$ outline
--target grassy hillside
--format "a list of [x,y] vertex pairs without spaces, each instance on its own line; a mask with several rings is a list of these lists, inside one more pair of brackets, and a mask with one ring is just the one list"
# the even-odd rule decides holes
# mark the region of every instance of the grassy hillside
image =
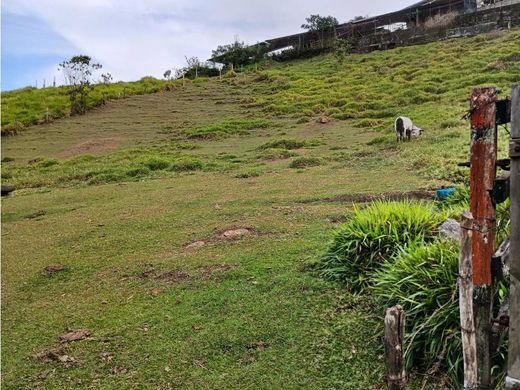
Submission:
[[[338,285],[319,279],[308,268],[325,250],[330,232],[342,222],[352,202],[413,191],[416,195],[440,185],[465,180],[466,171],[454,166],[468,157],[469,125],[462,119],[471,87],[496,84],[507,94],[511,83],[520,80],[520,30],[362,55],[351,55],[340,65],[332,55],[268,66],[262,70],[226,80],[211,79],[152,94],[138,95],[114,101],[78,117],[68,117],[30,129],[2,141],[2,182],[17,185],[17,192],[2,202],[2,385],[7,389],[32,388],[175,388],[198,389],[246,388],[377,389],[384,383],[380,344],[381,316],[368,296],[354,296]],[[411,143],[395,144],[392,123],[396,114],[409,115],[425,132],[422,138]],[[69,328],[89,328],[92,337],[70,343],[57,359],[37,357],[39,351],[58,346],[58,338]],[[41,270],[53,262],[66,265],[66,270],[48,277]],[[411,389],[421,388],[422,377],[412,377]],[[324,116],[332,117],[331,123],[317,123]],[[428,388],[435,388],[435,380],[426,378]]]
[[[25,126],[34,125],[43,122],[45,119],[47,107],[50,119],[58,119],[70,114],[70,103],[66,87],[50,87],[38,89],[33,87],[27,87],[25,88],[1,93],[2,104],[2,127],[17,122]],[[165,81],[156,79],[152,77],[144,77],[136,82],[121,82],[110,84],[99,84],[95,85],[89,96],[88,103],[88,108],[91,109],[106,103],[108,100],[122,98],[134,95],[152,93],[157,92],[167,84]]]

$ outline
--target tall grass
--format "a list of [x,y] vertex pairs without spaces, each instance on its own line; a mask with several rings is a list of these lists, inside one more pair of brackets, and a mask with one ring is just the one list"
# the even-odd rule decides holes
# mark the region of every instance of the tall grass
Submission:
[[445,219],[445,213],[437,212],[432,204],[408,201],[398,202],[389,202],[379,201],[363,209],[356,207],[349,217],[349,221],[342,226],[334,233],[326,253],[321,259],[319,266],[321,274],[325,277],[343,282],[353,291],[361,291],[369,284],[374,273],[384,261],[393,257],[400,248],[433,239],[437,228]]
[[[43,121],[45,117],[47,107],[49,110],[49,119],[56,119],[70,115],[70,103],[66,86],[59,87],[51,87],[38,89],[33,87],[28,87],[16,90],[1,93],[2,101],[2,116],[1,123],[2,127],[17,122],[26,126],[37,124]],[[89,94],[87,101],[87,108],[90,109],[106,103],[108,100],[126,97],[139,94],[158,92],[167,85],[166,81],[156,79],[152,77],[143,77],[139,81],[131,82],[120,82],[109,84],[96,84],[93,89]]]

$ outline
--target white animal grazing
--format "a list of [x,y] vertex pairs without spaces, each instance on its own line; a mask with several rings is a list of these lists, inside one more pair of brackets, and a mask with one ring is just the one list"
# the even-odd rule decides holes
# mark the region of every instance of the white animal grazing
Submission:
[[419,137],[423,129],[415,126],[410,118],[402,116],[399,116],[395,121],[395,129],[397,140],[397,142],[404,141],[406,138],[409,142],[413,138]]

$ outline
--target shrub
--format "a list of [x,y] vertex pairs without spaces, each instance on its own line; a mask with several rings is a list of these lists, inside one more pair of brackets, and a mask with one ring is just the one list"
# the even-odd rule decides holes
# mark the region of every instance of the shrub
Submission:
[[439,361],[442,368],[459,375],[461,367],[461,344],[459,328],[459,312],[457,296],[458,248],[454,242],[438,241],[427,245],[413,244],[397,254],[394,258],[384,261],[374,278],[374,284],[371,288],[378,303],[384,308],[398,304],[402,306],[406,313],[407,329],[405,342],[406,348],[406,362],[408,369],[419,366],[425,369],[430,369]]
[[19,133],[24,130],[25,127],[23,123],[16,121],[11,123],[10,123],[1,127],[1,136],[13,136]]
[[334,233],[327,252],[322,257],[318,267],[324,277],[344,282],[352,291],[362,291],[370,282],[374,272],[380,267],[381,263],[396,254],[400,247],[406,247],[411,244],[434,239],[436,229],[445,219],[444,213],[436,212],[434,206],[426,203],[405,201],[401,202],[390,202],[378,201],[363,209],[354,208],[349,220]]
[[144,176],[150,173],[150,169],[146,167],[136,167],[138,168],[134,168],[130,169],[126,172],[127,176],[132,177]]
[[255,169],[251,169],[246,171],[237,173],[235,176],[235,178],[242,178],[240,179],[248,178],[257,177],[261,175],[262,173],[262,171]]
[[42,167],[44,168],[53,166],[59,164],[59,162],[57,159],[51,158],[44,158],[36,163],[36,164],[38,167]]
[[2,163],[5,163],[14,161],[15,159],[11,157],[6,157],[8,156],[4,157],[1,160]]
[[[371,290],[378,304],[383,308],[398,304],[402,306],[406,314],[407,331],[405,335],[405,359],[408,370],[415,367],[434,375],[443,372],[448,374],[453,383],[461,383],[463,374],[462,348],[460,333],[460,321],[457,288],[459,249],[457,243],[439,240],[429,244],[412,245],[397,254],[393,259],[385,261],[375,276]],[[494,355],[495,373],[498,377],[506,365],[502,352]],[[505,286],[500,286],[497,296],[497,306],[499,297],[507,294]]]
[[300,141],[293,139],[281,139],[277,140],[273,140],[266,143],[260,146],[259,149],[289,149],[287,150],[295,149],[299,149],[304,147],[308,145],[309,144],[305,141]]
[[291,168],[304,169],[302,168],[317,166],[322,165],[322,159],[314,157],[296,157],[289,165],[289,167]]
[[172,172],[173,171],[180,172],[185,172],[190,171],[199,170],[203,168],[203,164],[200,160],[191,158],[185,158],[174,162],[171,167]]
[[153,171],[159,170],[163,170],[169,167],[170,163],[167,160],[155,157],[153,157],[144,162],[144,165]]
[[290,151],[286,149],[265,149],[260,153],[259,158],[266,160],[276,160],[287,159],[291,157],[298,155],[294,152]]

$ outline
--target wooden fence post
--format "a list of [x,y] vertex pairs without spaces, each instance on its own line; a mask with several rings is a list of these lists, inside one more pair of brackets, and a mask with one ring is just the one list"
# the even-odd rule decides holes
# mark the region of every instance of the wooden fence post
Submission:
[[506,390],[520,390],[520,83],[513,86],[512,99],[511,124],[511,137],[509,154],[511,159],[510,194],[511,228],[511,236],[509,261],[510,267],[510,304],[509,308],[510,312],[509,330],[508,373],[506,380]]
[[478,88],[473,90],[470,103],[471,121],[470,195],[470,210],[474,218],[472,244],[473,311],[476,341],[477,379],[477,389],[490,389],[490,330],[492,311],[492,286],[491,261],[495,248],[495,231],[496,227],[495,210],[490,193],[493,188],[496,172],[496,156],[497,152],[496,141],[496,101],[498,90],[493,87],[488,88]]
[[385,334],[384,338],[385,350],[385,360],[387,372],[387,381],[389,390],[404,390],[406,382],[406,376],[404,364],[404,343],[405,321],[405,313],[401,306],[397,305],[386,310],[385,321]]
[[472,253],[471,249],[472,245],[473,227],[473,216],[468,212],[464,212],[461,217],[461,232],[460,230],[461,244],[459,263],[459,299],[460,319],[462,338],[464,369],[464,390],[477,389],[477,368],[476,349],[477,351],[473,306],[472,260]]

